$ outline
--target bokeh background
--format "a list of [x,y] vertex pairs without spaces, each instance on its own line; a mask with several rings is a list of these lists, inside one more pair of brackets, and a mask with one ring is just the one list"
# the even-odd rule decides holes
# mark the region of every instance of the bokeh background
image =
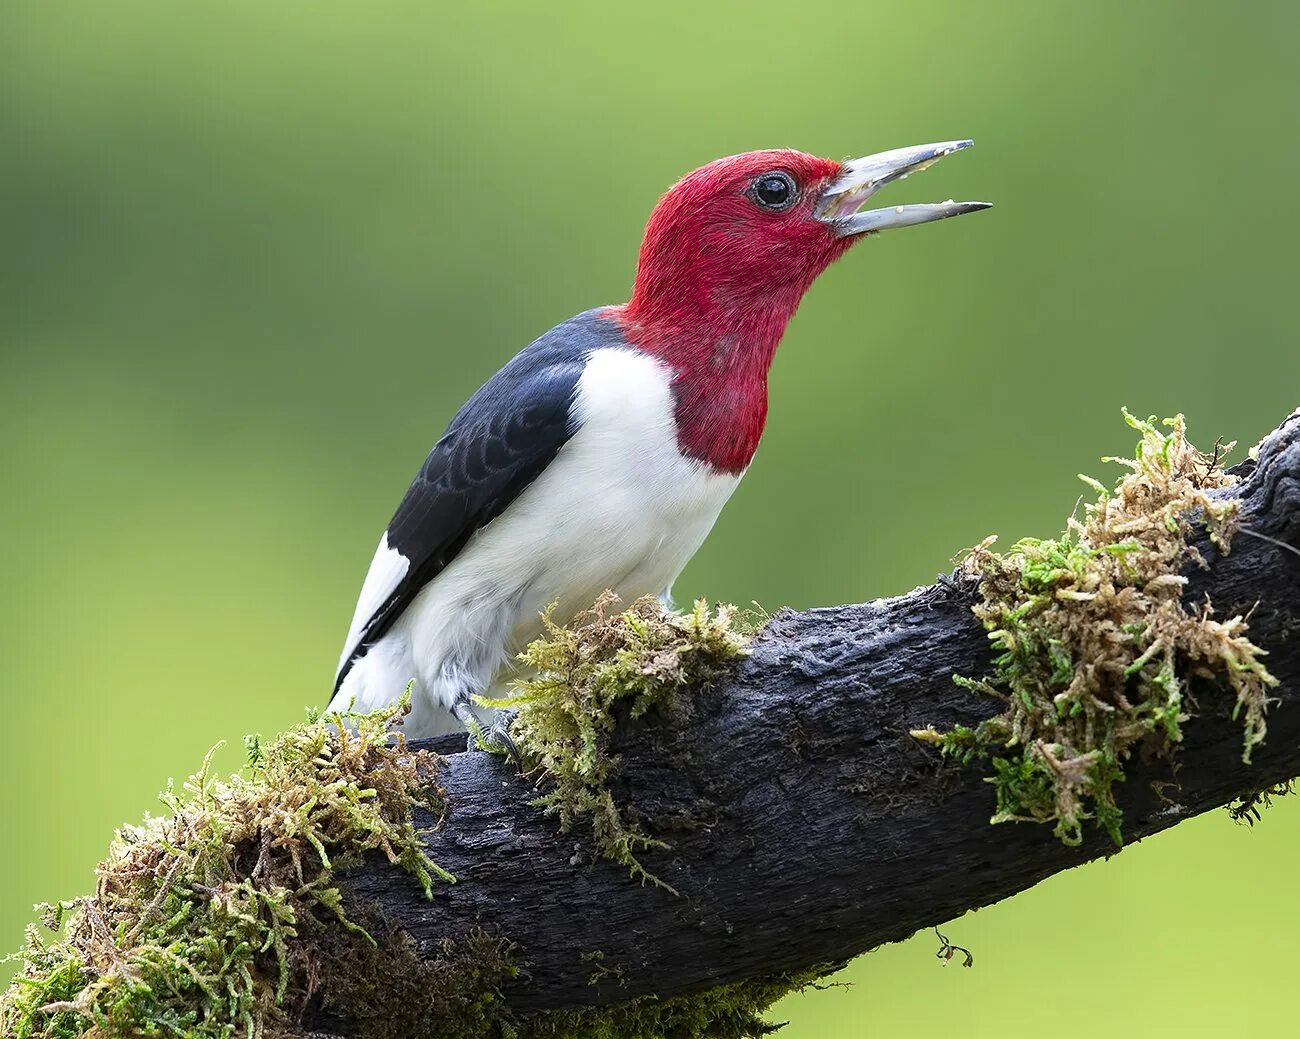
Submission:
[[[33,901],[84,892],[115,824],[139,818],[169,776],[183,776],[221,738],[232,768],[242,733],[280,729],[323,700],[372,544],[408,479],[457,404],[522,344],[574,311],[626,298],[643,220],[660,192],[682,172],[724,153],[781,145],[837,156],[970,135],[979,147],[891,190],[888,200],[994,199],[993,213],[878,237],[855,250],[814,286],[775,363],[769,431],[752,470],[677,593],[801,607],[898,593],[933,578],[954,552],[986,535],[1053,534],[1081,492],[1075,472],[1105,473],[1098,456],[1132,446],[1118,410],[1189,414],[1194,438],[1256,440],[1300,402],[1300,354],[1295,333],[1300,8],[1288,3],[792,3],[158,4],[5,4],[0,11],[0,433],[3,584],[0,588],[0,946],[17,947]],[[1283,802],[1252,832],[1215,813],[946,927],[978,955],[975,970],[940,969],[931,934],[866,955],[846,972],[854,986],[792,998],[779,1008],[791,1039],[845,1035],[1274,1035],[1293,1029],[1300,804]]]

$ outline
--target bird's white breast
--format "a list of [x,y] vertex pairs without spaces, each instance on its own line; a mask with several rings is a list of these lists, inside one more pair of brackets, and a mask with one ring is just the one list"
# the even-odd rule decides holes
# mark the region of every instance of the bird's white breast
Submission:
[[650,356],[630,349],[608,348],[593,352],[578,383],[573,410],[578,429],[553,461],[506,511],[474,536],[452,563],[419,594],[397,626],[407,630],[420,670],[431,676],[447,655],[472,649],[472,643],[494,647],[497,654],[513,654],[540,631],[539,614],[554,602],[562,618],[587,607],[608,587],[627,601],[641,595],[666,591],[706,536],[739,480],[678,453],[670,370]]
[[[424,736],[458,727],[446,709],[457,690],[482,691],[503,674],[500,668],[541,631],[540,614],[553,604],[561,621],[588,607],[608,588],[626,601],[667,590],[705,538],[740,477],[682,456],[678,448],[670,370],[650,356],[630,348],[605,348],[592,352],[580,377],[571,409],[576,430],[554,459],[504,512],[472,536],[450,564],[423,588],[389,630],[349,674],[335,701],[368,709],[390,701],[414,678],[415,694],[408,732]],[[404,559],[382,542],[361,598],[380,600],[404,571]]]

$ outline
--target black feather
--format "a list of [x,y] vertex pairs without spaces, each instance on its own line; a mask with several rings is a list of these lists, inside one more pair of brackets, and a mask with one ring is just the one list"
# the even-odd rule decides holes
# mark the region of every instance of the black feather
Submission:
[[367,620],[336,677],[336,693],[353,665],[387,632],[421,589],[446,568],[473,535],[502,513],[546,468],[576,430],[571,408],[580,376],[591,352],[602,347],[626,345],[618,325],[590,310],[555,327],[519,353],[477,391],[458,412],[431,451],[388,525],[388,545],[410,561],[408,570],[398,586]]

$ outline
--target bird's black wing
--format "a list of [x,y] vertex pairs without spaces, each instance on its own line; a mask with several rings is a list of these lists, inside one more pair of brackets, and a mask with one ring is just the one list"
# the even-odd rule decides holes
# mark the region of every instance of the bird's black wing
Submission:
[[592,311],[561,324],[520,352],[469,399],[434,446],[389,523],[386,534],[387,558],[383,544],[371,568],[336,678],[336,693],[352,666],[382,637],[422,588],[452,561],[473,534],[503,512],[545,469],[576,430],[571,412],[579,378],[592,349],[624,342],[616,325]]

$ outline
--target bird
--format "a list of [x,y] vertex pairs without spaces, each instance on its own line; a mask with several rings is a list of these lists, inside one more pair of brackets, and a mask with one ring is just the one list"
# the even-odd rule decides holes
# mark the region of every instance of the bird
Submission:
[[588,608],[606,590],[627,602],[651,594],[670,604],[672,583],[703,542],[750,464],[763,434],[768,405],[768,372],[786,327],[814,279],[855,243],[882,230],[922,224],[989,208],[986,202],[948,202],[861,209],[878,190],[974,143],[960,140],[891,150],[841,162],[790,149],[760,150],[718,159],[685,175],[656,203],[645,227],[629,301],[585,311],[549,330],[519,352],[469,398],[436,441],[383,532],[363,583],[336,671],[330,711],[368,711],[389,707],[411,689],[405,735],[416,739],[466,732],[469,746],[512,750],[508,714],[476,706],[475,698],[501,686],[517,653],[541,633],[543,612],[562,620]]

